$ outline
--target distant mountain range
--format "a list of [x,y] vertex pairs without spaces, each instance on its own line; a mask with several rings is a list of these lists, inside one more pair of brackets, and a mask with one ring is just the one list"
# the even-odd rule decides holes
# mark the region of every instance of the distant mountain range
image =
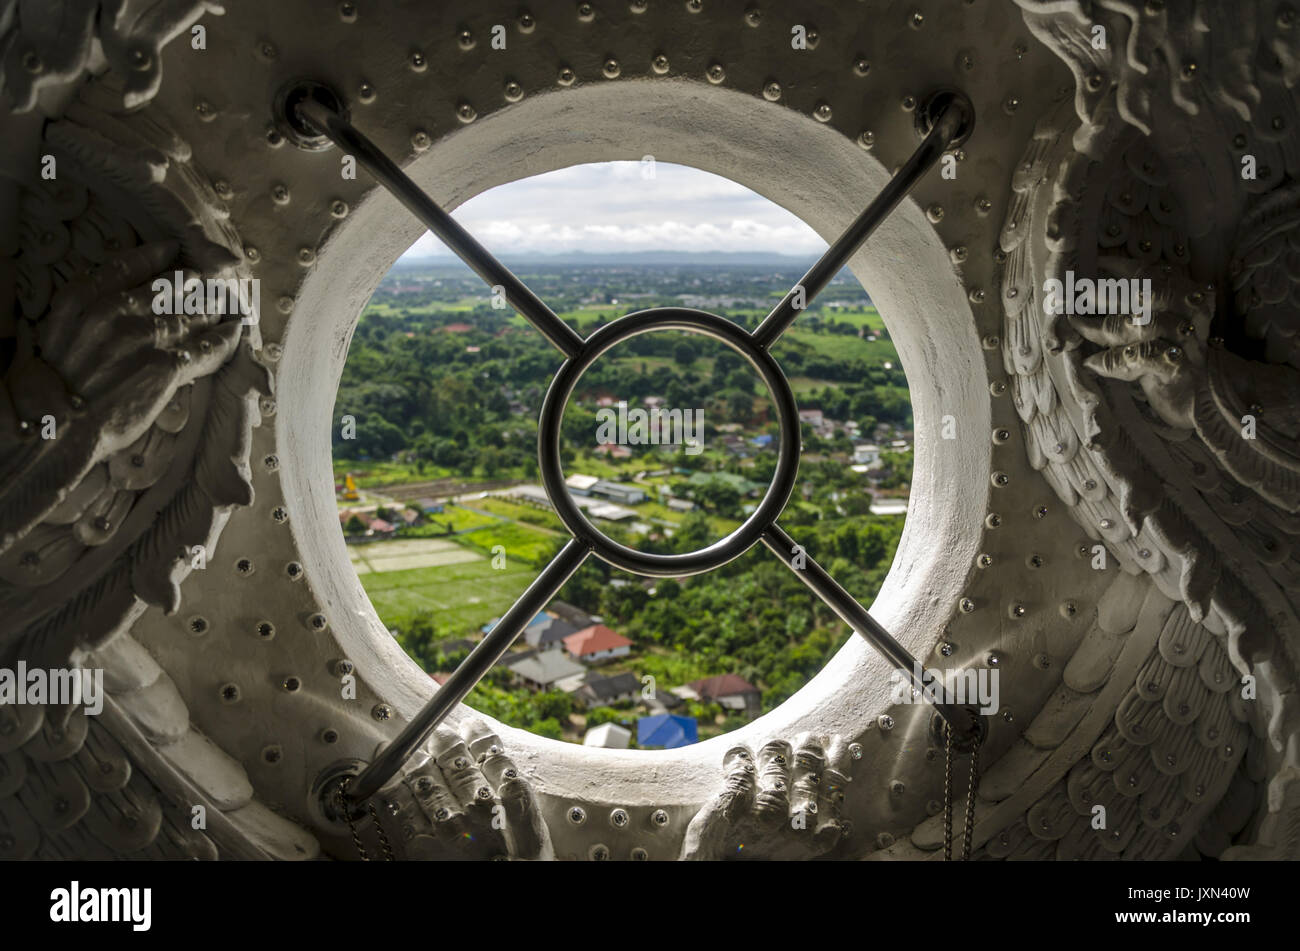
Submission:
[[[586,266],[745,265],[760,267],[807,268],[818,258],[814,255],[787,255],[767,252],[699,252],[660,251],[606,252],[565,251],[552,254],[535,253],[500,256],[504,264],[516,265]],[[459,259],[449,254],[438,254],[418,257],[403,257],[394,265],[395,269],[459,265]]]

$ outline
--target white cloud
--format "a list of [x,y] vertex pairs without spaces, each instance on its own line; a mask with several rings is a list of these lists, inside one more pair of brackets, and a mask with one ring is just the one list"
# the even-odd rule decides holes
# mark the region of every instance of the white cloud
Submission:
[[[495,254],[621,251],[753,251],[757,253],[819,254],[827,244],[803,221],[736,182],[691,167],[655,162],[651,178],[642,162],[616,162],[575,166],[497,187],[470,200],[454,212],[455,219]],[[432,235],[424,234],[406,254],[410,257],[449,253]]]

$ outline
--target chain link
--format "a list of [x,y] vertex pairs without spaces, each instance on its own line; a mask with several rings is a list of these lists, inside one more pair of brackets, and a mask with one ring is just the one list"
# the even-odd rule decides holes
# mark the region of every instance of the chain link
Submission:
[[[350,775],[343,778],[336,789],[336,802],[349,828],[354,845],[362,861],[372,861],[361,839],[346,798],[346,791],[354,778]],[[374,822],[377,834],[382,847],[385,861],[393,862],[394,858],[389,841],[380,821],[372,801],[367,801],[369,814]]]
[[952,859],[952,818],[953,814],[952,791],[952,728],[950,723],[945,719],[943,728],[945,748],[944,801],[943,835],[944,845],[944,861],[949,863]]
[[372,799],[368,804],[369,813],[375,825],[376,831],[382,847],[384,855],[384,860],[390,862],[394,861],[393,853],[387,836],[377,814],[373,801]]
[[978,767],[980,740],[977,734],[970,756],[971,756],[965,821],[963,838],[962,861],[969,860],[972,849],[976,789],[978,782]]
[[[953,831],[953,811],[952,772],[954,752],[953,747],[953,733],[951,724],[945,719],[943,728],[945,755],[943,822],[944,862],[952,861]],[[971,751],[962,846],[960,861],[968,861],[972,852],[975,798],[979,775],[979,753],[981,738],[980,733],[975,734]]]

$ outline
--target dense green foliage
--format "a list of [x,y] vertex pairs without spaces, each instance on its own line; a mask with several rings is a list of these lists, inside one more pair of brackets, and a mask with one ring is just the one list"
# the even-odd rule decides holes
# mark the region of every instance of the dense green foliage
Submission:
[[[349,415],[355,419],[355,439],[346,439],[343,425],[335,427],[335,454],[344,459],[386,459],[401,453],[419,464],[487,478],[508,476],[535,477],[536,418],[546,386],[561,362],[557,353],[537,332],[506,321],[500,312],[482,305],[472,311],[451,313],[397,311],[391,316],[368,315],[356,328],[336,403],[336,420]],[[710,418],[763,419],[767,400],[757,376],[740,357],[721,345],[700,344],[697,336],[666,332],[644,335],[624,342],[584,374],[579,392],[612,392],[629,401],[652,394],[663,396],[670,407],[720,407]],[[812,318],[780,340],[774,352],[788,376],[833,382],[804,396],[803,404],[820,406],[828,417],[858,421],[867,433],[880,421],[910,428],[911,412],[905,378],[898,366],[827,355],[819,345],[837,336],[861,345],[852,323]],[[590,420],[570,412],[566,417],[566,436],[574,445],[590,441]],[[756,313],[738,313],[732,318],[752,329],[760,318]],[[824,448],[816,441],[809,450]]]

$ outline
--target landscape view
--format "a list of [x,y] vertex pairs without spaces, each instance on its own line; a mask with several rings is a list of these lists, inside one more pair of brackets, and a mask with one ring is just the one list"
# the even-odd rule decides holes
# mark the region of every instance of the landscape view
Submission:
[[[545,389],[562,358],[513,311],[496,309],[480,280],[462,266],[417,262],[395,266],[374,295],[355,333],[336,404],[335,465],[340,520],[355,567],[380,617],[407,652],[435,678],[445,679],[568,537],[541,490],[536,461],[536,421]],[[594,728],[610,722],[632,732],[627,745],[673,745],[722,733],[779,704],[807,681],[846,639],[850,631],[767,551],[758,548],[716,572],[682,579],[641,579],[589,559],[517,645],[466,700],[474,708],[540,734],[579,742]],[[640,550],[672,552],[696,549],[735,528],[766,487],[775,464],[775,424],[761,379],[738,355],[698,335],[664,332],[631,339],[602,357],[581,380],[565,418],[563,459],[572,492],[606,535]],[[846,271],[799,319],[773,350],[799,398],[804,447],[798,486],[781,522],[852,593],[868,605],[881,585],[900,536],[912,466],[911,407],[896,353],[868,296]],[[665,305],[697,307],[753,327],[800,276],[808,261],[682,264],[630,254],[622,263],[512,262],[526,283],[582,334],[627,312]],[[596,411],[619,404],[700,409],[704,420],[702,445],[600,445]],[[638,743],[637,721],[651,716],[668,743]],[[587,630],[576,650],[566,640]]]
[[[536,466],[537,417],[546,388],[563,358],[545,339],[454,258],[400,260],[374,293],[355,331],[335,405],[334,466],[340,524],[358,575],[382,621],[409,655],[441,683],[570,537],[548,503]],[[798,690],[850,636],[850,630],[760,545],[724,568],[693,577],[644,580],[590,558],[467,698],[467,704],[504,722],[556,739],[617,748],[671,748],[719,735],[771,709]],[[593,524],[615,540],[643,551],[671,553],[698,549],[735,529],[764,493],[775,466],[777,426],[767,391],[756,371],[725,345],[694,333],[662,331],[627,339],[597,360],[579,381],[564,417],[561,454],[569,492]],[[810,305],[772,349],[799,401],[803,448],[798,482],[780,523],[859,600],[870,606],[891,563],[903,526],[912,469],[912,416],[906,380],[881,318],[856,279],[845,270]],[[661,306],[700,308],[752,329],[802,275],[817,254],[626,252],[505,256],[505,264],[583,336],[626,313]]]

